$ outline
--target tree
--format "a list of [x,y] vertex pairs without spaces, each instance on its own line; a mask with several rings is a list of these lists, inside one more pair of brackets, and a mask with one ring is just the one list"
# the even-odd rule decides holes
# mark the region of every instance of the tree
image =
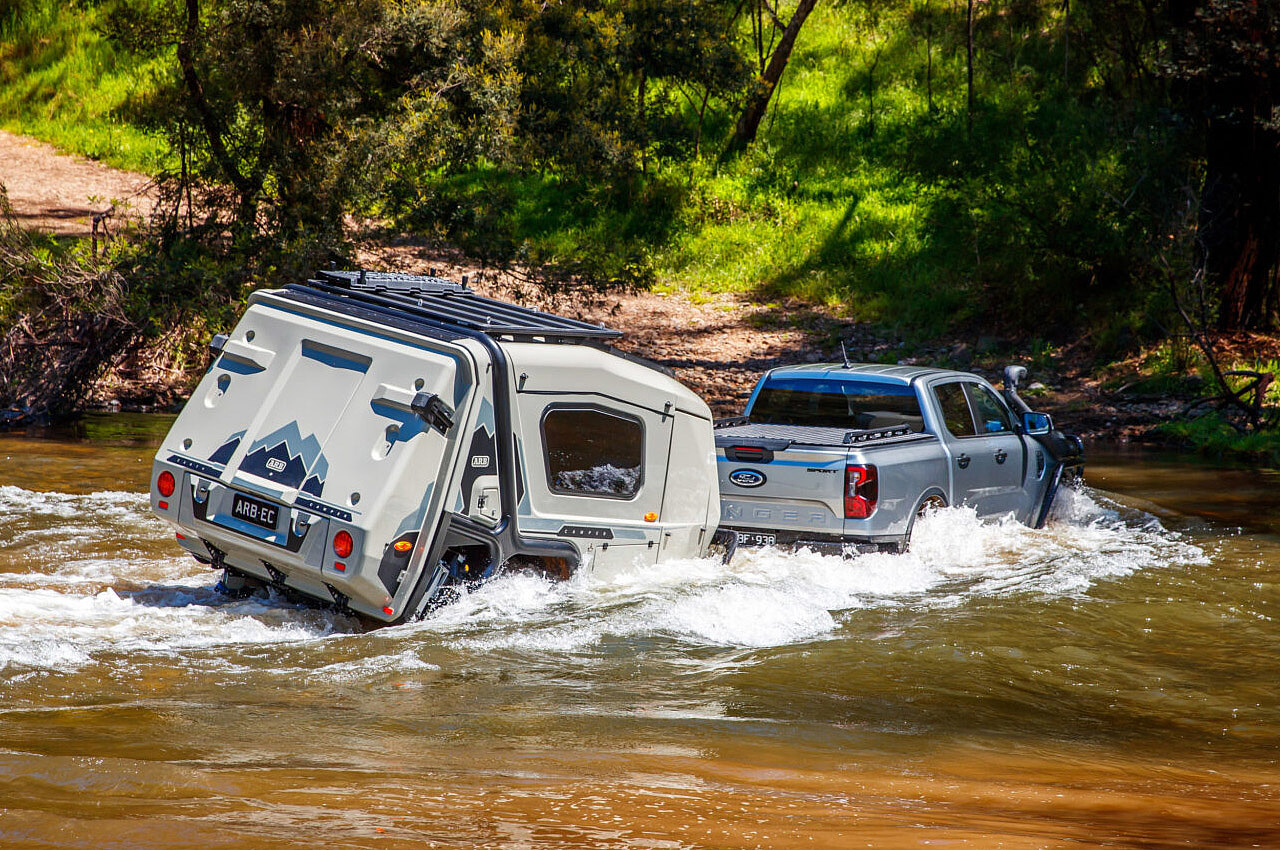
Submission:
[[975,106],[974,79],[974,29],[975,23],[974,6],[975,0],[967,0],[966,23],[966,58],[967,80],[967,129],[972,134],[973,117]]
[[729,156],[739,153],[755,140],[759,125],[766,112],[772,97],[785,71],[801,28],[816,4],[816,0],[800,0],[790,20],[784,27],[765,0],[759,0],[763,8],[767,8],[774,19],[775,25],[782,29],[782,33],[765,69],[738,118],[734,133],[727,146],[725,154]]
[[[382,0],[121,0],[110,18],[109,33],[132,48],[173,49],[176,60],[171,84],[155,103],[182,163],[165,181],[168,217],[162,222],[167,244],[194,240],[225,260],[232,256],[286,273],[306,270],[341,245],[344,217],[365,195],[390,193],[399,179],[445,163],[472,164],[481,156],[501,159],[513,124],[512,37],[486,3],[395,3]],[[293,253],[297,269],[279,268]]]
[[1274,328],[1280,315],[1280,0],[1187,0],[1171,4],[1174,25],[1178,28],[1170,68],[1183,87],[1183,97],[1204,134],[1204,170],[1198,238],[1207,280],[1219,293],[1218,325],[1222,330]]

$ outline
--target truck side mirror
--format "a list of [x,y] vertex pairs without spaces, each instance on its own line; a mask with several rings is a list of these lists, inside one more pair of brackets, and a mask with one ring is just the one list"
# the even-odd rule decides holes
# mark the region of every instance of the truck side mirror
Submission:
[[1051,415],[1044,413],[1027,411],[1022,416],[1022,424],[1024,433],[1033,436],[1048,434],[1052,430],[1053,426]]

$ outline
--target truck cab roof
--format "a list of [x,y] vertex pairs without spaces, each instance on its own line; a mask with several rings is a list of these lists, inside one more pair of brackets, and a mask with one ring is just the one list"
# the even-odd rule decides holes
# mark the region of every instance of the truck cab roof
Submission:
[[971,373],[939,368],[909,365],[894,365],[863,363],[853,363],[847,366],[841,363],[818,363],[774,368],[765,377],[827,379],[852,378],[886,383],[907,384],[924,377],[947,376],[973,378]]

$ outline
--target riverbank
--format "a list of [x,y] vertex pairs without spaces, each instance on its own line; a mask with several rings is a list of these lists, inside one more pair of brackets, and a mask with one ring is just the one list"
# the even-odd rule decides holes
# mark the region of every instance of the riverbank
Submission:
[[[618,347],[662,364],[706,399],[718,416],[739,414],[758,376],[769,368],[801,362],[839,361],[843,342],[852,361],[914,363],[975,371],[998,383],[1003,366],[1012,361],[1032,367],[1025,394],[1032,405],[1050,412],[1061,426],[1093,440],[1184,445],[1187,434],[1161,432],[1203,391],[1184,359],[1180,371],[1153,363],[1150,351],[1099,368],[1084,342],[1065,349],[978,336],[952,336],[909,345],[887,328],[842,317],[836,309],[795,298],[762,299],[750,293],[701,291],[669,285],[654,291],[571,289],[550,292],[527,283],[516,271],[490,269],[459,251],[410,235],[369,227],[358,231],[353,263],[363,267],[464,279],[480,293],[618,328],[627,334]],[[0,182],[6,186],[15,216],[22,226],[68,240],[94,238],[94,217],[115,210],[114,216],[99,220],[99,239],[130,216],[141,217],[152,208],[147,178],[62,153],[35,140],[0,132]],[[110,364],[88,393],[86,409],[107,411],[164,411],[179,408],[203,372],[202,348],[211,331],[185,327],[125,354]],[[1241,334],[1218,341],[1230,361],[1245,362],[1280,361],[1280,336]]]

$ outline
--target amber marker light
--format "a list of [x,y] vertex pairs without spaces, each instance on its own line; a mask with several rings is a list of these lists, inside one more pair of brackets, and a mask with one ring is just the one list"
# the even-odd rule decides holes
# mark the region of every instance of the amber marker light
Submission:
[[658,517],[657,513],[653,512],[649,512],[644,515],[644,521],[652,523],[657,521]]
[[413,543],[407,540],[398,540],[393,545],[394,550],[402,553],[407,552],[412,549]]

